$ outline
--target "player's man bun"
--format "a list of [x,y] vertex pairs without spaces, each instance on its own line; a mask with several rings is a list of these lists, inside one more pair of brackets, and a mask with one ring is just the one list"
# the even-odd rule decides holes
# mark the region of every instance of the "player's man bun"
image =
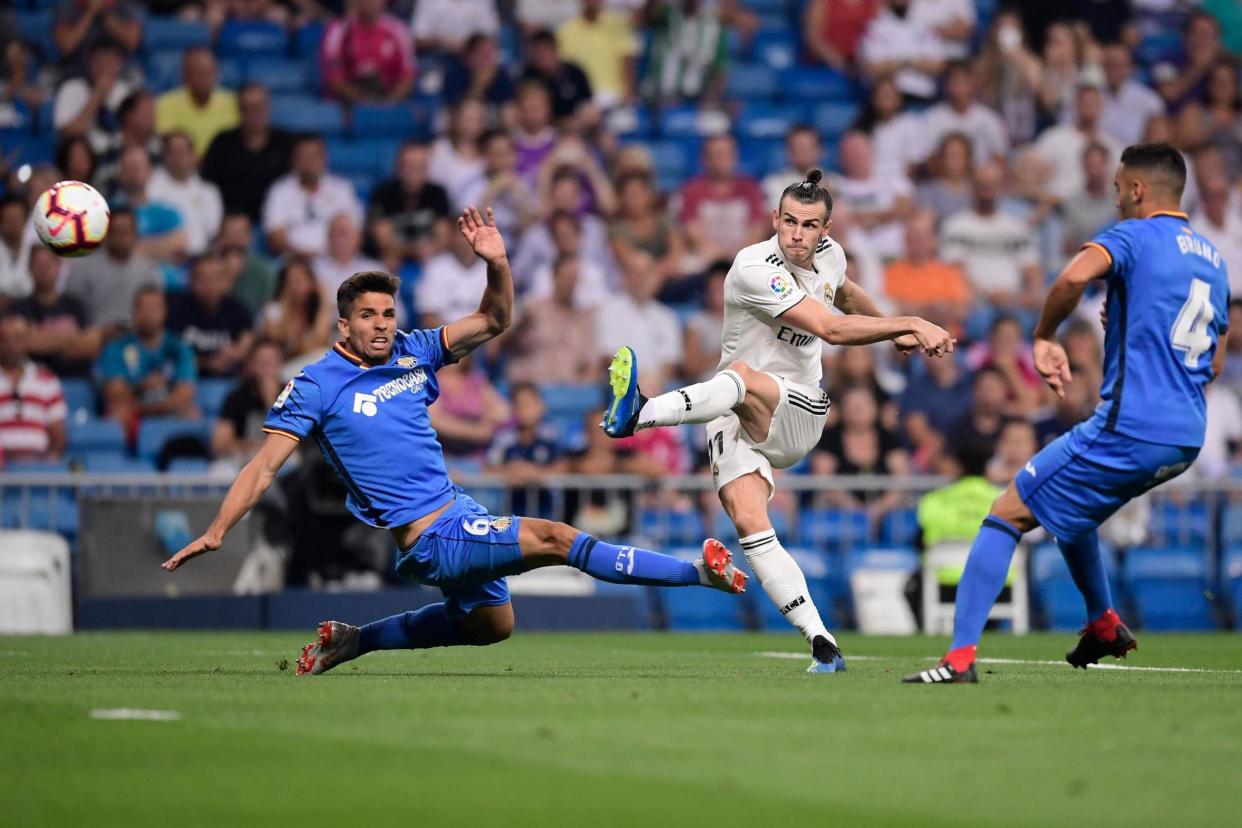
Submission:
[[832,198],[826,189],[819,185],[824,175],[820,168],[812,168],[806,174],[802,181],[788,186],[782,193],[778,207],[782,204],[786,198],[791,198],[801,204],[810,204],[821,203],[825,205],[827,217],[831,217],[833,205]]

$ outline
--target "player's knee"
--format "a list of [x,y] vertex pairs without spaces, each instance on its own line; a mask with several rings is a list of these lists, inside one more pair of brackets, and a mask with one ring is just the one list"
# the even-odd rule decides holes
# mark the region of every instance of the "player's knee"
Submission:
[[571,547],[579,531],[562,522],[528,518],[523,520],[523,528],[532,534],[537,553],[547,555],[555,555],[567,559]]
[[734,371],[745,383],[749,383],[755,373],[753,369],[747,364],[741,361],[734,361],[727,366],[727,370]]
[[507,620],[494,622],[476,633],[474,637],[476,645],[485,646],[502,642],[511,637],[514,627],[513,618]]
[[515,626],[515,617],[510,604],[497,607],[486,607],[471,613],[466,619],[465,624],[466,633],[471,643],[477,646],[485,646],[502,642],[511,637]]

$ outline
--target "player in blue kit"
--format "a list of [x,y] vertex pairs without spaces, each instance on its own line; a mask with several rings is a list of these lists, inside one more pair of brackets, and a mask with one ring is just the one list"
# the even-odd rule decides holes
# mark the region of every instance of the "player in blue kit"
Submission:
[[543,566],[569,565],[606,582],[644,585],[709,587],[736,594],[745,590],[746,576],[732,565],[729,551],[715,539],[704,542],[702,559],[689,562],[641,548],[607,544],[560,522],[490,514],[450,481],[428,410],[439,394],[435,370],[465,356],[509,327],[514,291],[505,246],[489,209],[486,220],[472,207],[458,219],[459,230],[487,265],[487,284],[477,312],[435,330],[397,331],[394,297],[401,283],[388,273],[366,272],[351,275],[337,293],[341,341],[291,381],[274,403],[263,428],[269,435],[257,455],[241,470],[208,530],[161,565],[170,572],[196,556],[220,547],[224,534],[253,507],[302,439],[313,438],[346,486],[349,511],[369,525],[391,529],[400,551],[395,570],[405,579],[441,588],[445,601],[358,627],[336,621],[323,621],[298,660],[297,674],[317,674],[372,650],[491,644],[509,638],[515,621],[505,577]]
[[1191,228],[1179,205],[1187,173],[1182,155],[1167,143],[1130,146],[1122,155],[1115,182],[1121,222],[1090,241],[1064,269],[1051,288],[1034,335],[1034,362],[1050,387],[1061,397],[1072,377],[1066,354],[1055,338],[1058,327],[1076,308],[1088,283],[1102,277],[1107,283],[1105,354],[1101,401],[1092,416],[1039,452],[994,503],[973,544],[957,593],[953,643],[938,667],[905,676],[905,683],[926,684],[976,682],[975,652],[989,612],[1005,582],[1014,550],[1023,533],[1041,525],[1054,535],[1086,604],[1087,622],[1076,646],[1065,655],[1071,665],[1084,668],[1105,656],[1123,657],[1138,644],[1114,609],[1095,529],[1127,501],[1187,470],[1199,453],[1205,432],[1205,386],[1221,373],[1227,338],[1229,291],[1226,269],[1214,245]]

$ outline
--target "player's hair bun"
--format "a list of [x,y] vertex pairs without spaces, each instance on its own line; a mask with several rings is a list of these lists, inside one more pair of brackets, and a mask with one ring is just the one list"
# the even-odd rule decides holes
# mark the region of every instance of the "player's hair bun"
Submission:
[[807,174],[801,186],[810,189],[817,187],[823,176],[822,170],[813,167]]

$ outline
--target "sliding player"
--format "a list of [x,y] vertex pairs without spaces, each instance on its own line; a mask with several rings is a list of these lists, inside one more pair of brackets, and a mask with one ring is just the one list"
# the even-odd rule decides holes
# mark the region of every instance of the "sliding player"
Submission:
[[1063,270],[1049,292],[1034,338],[1035,364],[1050,387],[1061,397],[1072,377],[1065,352],[1055,339],[1058,327],[1076,308],[1089,281],[1107,279],[1106,334],[1101,402],[1091,417],[1040,451],[997,499],[973,544],[957,593],[953,643],[938,667],[905,676],[906,684],[977,683],[976,648],[990,610],[1006,580],[1013,552],[1023,533],[1041,525],[1054,535],[1086,604],[1087,622],[1077,645],[1065,655],[1071,665],[1084,668],[1105,656],[1123,657],[1138,644],[1115,611],[1095,529],[1127,501],[1185,471],[1197,457],[1205,434],[1205,386],[1221,373],[1227,336],[1229,291],[1226,268],[1217,249],[1190,227],[1180,205],[1187,170],[1181,154],[1169,144],[1153,143],[1126,148],[1115,176],[1118,209],[1123,221],[1091,240]]
[[[774,490],[773,468],[789,468],[809,454],[821,436],[830,402],[820,386],[822,342],[854,346],[892,339],[903,352],[920,348],[938,357],[953,351],[954,340],[939,327],[916,317],[883,318],[871,298],[845,275],[846,261],[840,246],[828,237],[833,200],[819,184],[821,171],[812,169],[805,180],[786,188],[772,216],[775,237],[740,250],[726,279],[721,369],[712,379],[648,399],[638,389],[637,357],[629,346],[620,348],[610,367],[610,399],[602,426],[611,437],[624,437],[644,428],[706,422],[709,460],[720,500],[736,528],[747,560],[769,597],[812,646],[811,672],[838,672],[846,663],[811,599],[803,573],[776,536],[766,508]],[[833,315],[831,305],[848,315]]]
[[357,627],[335,621],[323,621],[298,660],[297,674],[317,674],[372,650],[491,644],[508,638],[515,620],[505,577],[543,566],[567,565],[613,583],[670,586],[706,586],[735,594],[744,591],[746,576],[732,566],[730,554],[719,541],[706,540],[702,560],[688,562],[640,548],[607,544],[560,522],[490,514],[451,482],[427,409],[439,395],[435,370],[460,359],[509,327],[514,289],[504,243],[489,208],[486,221],[470,207],[458,219],[459,230],[487,265],[487,284],[477,312],[436,330],[397,331],[394,299],[400,280],[381,272],[355,273],[338,290],[339,329],[344,339],[288,384],[273,406],[263,429],[270,434],[257,455],[239,474],[207,532],[161,565],[170,572],[194,557],[218,548],[226,532],[253,507],[302,438],[313,437],[346,486],[348,509],[371,526],[390,528],[401,551],[395,570],[407,579],[439,587],[446,601]]

